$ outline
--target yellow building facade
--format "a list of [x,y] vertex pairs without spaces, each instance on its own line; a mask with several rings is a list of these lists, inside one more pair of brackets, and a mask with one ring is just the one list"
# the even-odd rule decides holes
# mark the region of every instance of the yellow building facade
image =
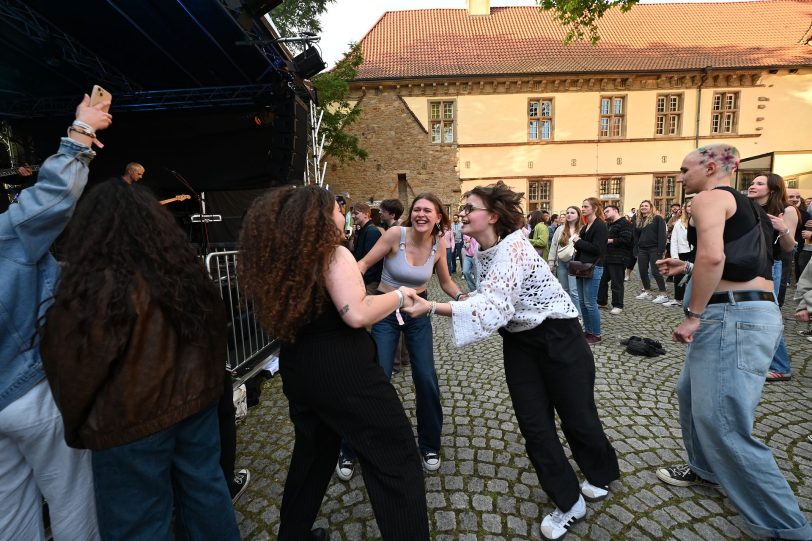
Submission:
[[[331,167],[331,185],[357,198],[373,200],[397,196],[407,202],[410,192],[435,191],[454,207],[460,195],[474,186],[502,180],[525,194],[526,210],[547,209],[556,213],[593,195],[628,212],[649,198],[662,213],[683,196],[676,180],[683,157],[696,147],[722,141],[738,147],[742,158],[763,157],[744,164],[763,165],[784,176],[806,196],[812,194],[812,48],[802,31],[795,41],[803,44],[784,57],[773,47],[770,60],[754,54],[738,63],[754,65],[689,67],[716,60],[707,50],[696,50],[690,61],[652,61],[669,69],[599,70],[601,63],[619,68],[635,67],[635,59],[626,60],[614,54],[618,43],[603,46],[603,56],[591,70],[551,73],[539,69],[517,74],[457,73],[465,68],[444,66],[442,56],[433,75],[430,62],[420,77],[379,61],[378,40],[393,40],[393,36],[376,35],[365,61],[373,65],[350,87],[363,113],[354,129],[370,152],[370,160]],[[403,33],[403,20],[427,23],[448,16],[450,30],[439,27],[438,33],[456,32],[461,43],[478,31],[486,43],[491,15],[472,15],[462,10],[427,10],[422,20],[419,11],[397,17],[391,26],[382,24],[388,13],[367,36],[394,28]],[[512,20],[519,34],[523,18],[543,17],[520,8],[499,8],[500,28]],[[668,6],[636,6],[635,10],[667,17]],[[746,5],[765,2],[740,3],[742,18],[764,16]],[[582,46],[570,52],[572,66],[579,65],[578,55],[590,52]],[[788,10],[799,10],[798,2],[779,2]],[[442,166],[429,165],[421,156],[430,156]],[[391,135],[396,144],[386,144],[386,133]],[[485,1],[474,7],[484,14]],[[662,55],[676,52],[663,45]],[[621,28],[629,22],[618,19]]]

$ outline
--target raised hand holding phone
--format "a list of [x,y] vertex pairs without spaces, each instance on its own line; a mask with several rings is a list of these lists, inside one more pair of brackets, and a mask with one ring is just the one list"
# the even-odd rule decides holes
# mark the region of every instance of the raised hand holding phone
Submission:
[[68,136],[88,146],[95,144],[100,148],[104,146],[96,136],[96,131],[106,129],[112,122],[112,116],[108,112],[110,105],[110,100],[100,101],[92,105],[92,100],[90,96],[86,94],[81,103],[76,107],[75,119],[73,123],[68,129]]

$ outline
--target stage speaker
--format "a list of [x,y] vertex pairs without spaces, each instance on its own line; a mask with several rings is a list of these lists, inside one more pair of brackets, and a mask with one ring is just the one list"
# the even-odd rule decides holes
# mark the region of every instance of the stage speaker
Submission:
[[321,57],[316,47],[311,46],[303,52],[296,56],[293,60],[293,70],[297,73],[304,79],[308,79],[326,69],[326,64]]
[[250,14],[256,17],[261,17],[282,3],[282,0],[243,0],[242,3],[246,10],[250,12]]
[[307,104],[290,91],[285,98],[276,103],[273,120],[270,127],[273,132],[271,139],[270,157],[269,164],[271,180],[273,185],[288,184],[301,184],[307,159],[309,109]]

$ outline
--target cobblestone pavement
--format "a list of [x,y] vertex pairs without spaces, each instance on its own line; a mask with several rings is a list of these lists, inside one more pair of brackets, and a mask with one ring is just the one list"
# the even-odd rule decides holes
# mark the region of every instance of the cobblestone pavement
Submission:
[[[596,398],[605,429],[618,454],[622,478],[612,485],[610,498],[596,504],[587,503],[587,519],[574,526],[566,539],[674,539],[687,540],[749,539],[742,521],[723,494],[709,488],[678,488],[665,485],[655,477],[656,466],[685,462],[679,426],[675,386],[684,357],[685,346],[670,341],[670,333],[681,318],[681,309],[633,299],[640,289],[639,279],[626,284],[626,309],[616,317],[602,310],[603,342],[594,348],[597,369]],[[539,539],[540,520],[554,508],[542,490],[527,456],[505,385],[499,335],[464,350],[452,346],[448,318],[434,318],[435,355],[445,414],[441,470],[425,477],[431,534],[437,540],[492,540]],[[253,408],[239,431],[237,466],[251,469],[252,482],[236,508],[243,539],[275,539],[279,523],[279,507],[293,443],[293,433],[279,376],[265,383],[260,406]],[[807,518],[812,518],[812,443],[807,438],[812,432],[812,345],[796,333],[807,326],[786,320],[786,340],[792,356],[793,380],[765,385],[754,432],[771,447]],[[315,525],[329,528],[331,540],[375,539],[380,537],[359,470],[348,484],[333,478]],[[632,334],[661,340],[668,354],[653,358],[628,355],[618,341]],[[410,373],[395,374],[393,382],[414,425],[415,403]],[[446,298],[434,279],[430,286],[431,299]],[[785,318],[791,316],[795,304],[789,300],[784,307]]]

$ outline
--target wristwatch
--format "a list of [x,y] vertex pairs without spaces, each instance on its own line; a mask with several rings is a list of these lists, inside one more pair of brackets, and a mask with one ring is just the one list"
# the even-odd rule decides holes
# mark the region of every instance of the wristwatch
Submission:
[[702,313],[698,313],[690,311],[690,307],[686,307],[684,311],[686,317],[688,318],[701,319],[702,315]]

